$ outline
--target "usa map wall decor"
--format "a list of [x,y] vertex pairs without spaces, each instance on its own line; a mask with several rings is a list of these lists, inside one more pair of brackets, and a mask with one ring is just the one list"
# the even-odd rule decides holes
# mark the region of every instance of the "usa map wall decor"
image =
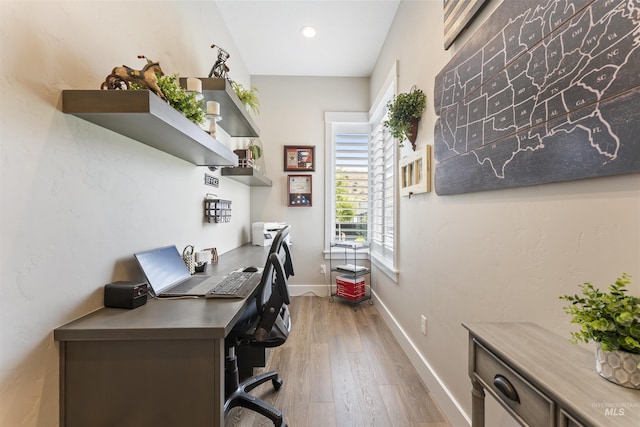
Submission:
[[640,171],[640,2],[636,0],[521,0],[503,2],[435,79],[434,109],[438,117],[434,130],[435,184],[437,195],[448,195],[628,173]]

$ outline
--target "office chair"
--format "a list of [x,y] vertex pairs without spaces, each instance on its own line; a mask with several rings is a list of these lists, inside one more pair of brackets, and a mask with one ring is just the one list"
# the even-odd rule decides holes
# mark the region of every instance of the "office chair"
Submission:
[[[291,226],[287,225],[280,230],[275,237],[270,248],[270,253],[277,253],[282,257],[284,257],[284,272],[287,279],[291,276],[295,275],[294,272],[293,263],[290,248],[286,241],[286,238],[290,232]],[[290,322],[290,317],[289,310],[287,305],[283,305],[280,314],[285,322]]]
[[293,263],[289,246],[287,242],[286,243],[286,238],[289,234],[291,229],[291,225],[287,225],[279,230],[273,240],[270,248],[269,253],[278,253],[283,252],[286,257],[284,263],[284,267],[287,278],[294,275]]
[[235,347],[239,345],[249,345],[263,347],[274,347],[284,344],[289,334],[291,326],[290,317],[282,315],[282,308],[290,303],[289,295],[287,287],[287,277],[283,263],[286,257],[283,250],[276,253],[270,253],[257,292],[255,310],[248,310],[250,315],[242,317],[234,327],[225,340],[226,357],[225,374],[225,396],[224,412],[225,417],[231,409],[238,406],[244,407],[263,415],[273,421],[275,427],[286,427],[281,412],[265,402],[254,397],[249,394],[252,389],[270,380],[277,391],[282,386],[282,379],[278,378],[278,371],[273,371],[256,376],[239,383],[237,359],[235,355]]

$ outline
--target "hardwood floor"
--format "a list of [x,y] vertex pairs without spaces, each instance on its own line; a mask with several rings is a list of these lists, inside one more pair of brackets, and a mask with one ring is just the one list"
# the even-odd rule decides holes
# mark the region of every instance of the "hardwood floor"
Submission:
[[[375,306],[366,302],[359,305],[356,311],[344,301],[329,302],[327,297],[302,296],[293,298],[290,307],[293,324],[291,334],[284,345],[273,350],[266,370],[278,370],[285,383],[279,391],[274,391],[270,381],[255,389],[251,394],[266,401],[282,411],[289,427],[373,427],[450,427],[415,370],[380,317]],[[268,419],[242,408],[234,408],[226,419],[225,427],[274,426]]]

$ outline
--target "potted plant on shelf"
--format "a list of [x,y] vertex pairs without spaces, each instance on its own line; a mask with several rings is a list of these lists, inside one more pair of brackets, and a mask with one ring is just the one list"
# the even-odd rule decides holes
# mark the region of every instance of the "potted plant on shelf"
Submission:
[[608,292],[601,291],[588,282],[581,285],[582,295],[564,295],[559,298],[572,304],[564,307],[565,313],[572,315],[571,322],[580,325],[580,331],[571,333],[573,343],[593,341],[597,343],[596,356],[596,371],[607,380],[629,388],[640,389],[640,298],[627,294],[626,286],[631,283],[629,274],[624,273],[609,288]]
[[251,110],[255,114],[260,115],[260,109],[259,107],[260,103],[257,94],[258,90],[254,87],[248,90],[244,88],[242,84],[232,81],[231,83],[234,91],[240,100],[247,110]]
[[398,141],[400,146],[403,146],[403,140],[408,139],[412,144],[414,152],[416,148],[415,143],[417,137],[418,123],[426,106],[426,96],[421,89],[418,89],[414,86],[409,93],[401,93],[394,97],[394,99],[388,102],[387,106],[389,113],[388,119],[384,121],[383,125],[390,130],[393,137]]
[[[187,91],[180,86],[177,79],[178,75],[175,75],[167,75],[157,76],[157,83],[164,94],[170,106],[179,111],[191,121],[197,124],[202,124],[204,121],[205,113],[202,108],[204,100],[197,100],[194,94]],[[147,89],[146,87],[137,83],[131,83],[131,90],[138,90]]]

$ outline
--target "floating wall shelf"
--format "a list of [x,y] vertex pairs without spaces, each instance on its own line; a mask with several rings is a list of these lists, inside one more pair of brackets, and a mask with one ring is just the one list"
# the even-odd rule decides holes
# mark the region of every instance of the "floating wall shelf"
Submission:
[[[222,119],[217,125],[221,127],[232,137],[259,137],[259,130],[255,123],[236,94],[231,84],[227,79],[221,78],[198,78],[202,83],[203,94],[206,108],[206,101],[217,101],[220,105],[220,114]],[[181,87],[187,88],[187,78],[180,78],[179,80]]]
[[221,169],[221,176],[224,176],[250,186],[258,186],[271,187],[273,182],[269,178],[262,174],[256,169],[252,167],[227,167]]
[[63,90],[62,95],[62,112],[73,115],[148,145],[198,166],[237,166],[238,156],[153,93],[147,90],[134,91],[116,90]]

